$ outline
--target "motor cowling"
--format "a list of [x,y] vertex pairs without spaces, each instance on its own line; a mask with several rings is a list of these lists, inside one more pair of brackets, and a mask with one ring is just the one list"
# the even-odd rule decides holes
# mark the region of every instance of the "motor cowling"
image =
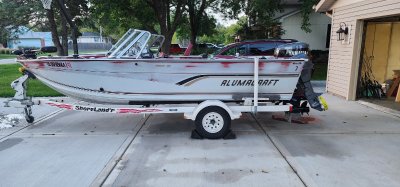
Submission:
[[307,55],[309,54],[309,46],[307,43],[299,42],[294,42],[296,43],[292,43],[280,45],[276,48],[274,52],[274,56],[277,58],[288,58],[300,55],[300,54]]

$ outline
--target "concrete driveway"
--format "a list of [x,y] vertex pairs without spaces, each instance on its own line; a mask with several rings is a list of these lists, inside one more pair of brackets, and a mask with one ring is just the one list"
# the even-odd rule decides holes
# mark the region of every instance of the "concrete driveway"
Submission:
[[49,108],[43,108],[39,111],[35,109],[38,122],[31,125],[23,123],[16,127],[0,131],[0,186],[177,186],[400,186],[400,118],[367,107],[356,102],[351,102],[326,94],[326,98],[330,105],[330,110],[325,112],[312,111],[308,118],[309,124],[296,124],[273,120],[271,113],[260,114],[255,117],[246,113],[242,118],[233,122],[232,127],[237,136],[235,140],[194,140],[189,138],[191,131],[194,127],[192,121],[183,119],[183,115],[159,115],[145,116],[102,114],[65,111],[53,111]]

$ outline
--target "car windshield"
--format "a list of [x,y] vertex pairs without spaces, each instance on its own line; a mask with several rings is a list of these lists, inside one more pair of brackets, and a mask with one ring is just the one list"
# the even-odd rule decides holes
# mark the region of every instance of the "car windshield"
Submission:
[[232,46],[236,45],[236,43],[232,43],[234,44],[230,44],[226,45],[223,47],[215,51],[212,55],[215,55],[213,56],[218,55],[219,55],[225,50],[229,47]]
[[237,54],[241,55],[258,56],[273,56],[274,54],[275,48],[279,46],[280,45],[287,43],[283,41],[260,41],[262,42],[241,43],[235,43],[227,45],[220,49],[219,49],[213,53],[214,57],[216,55],[225,55],[232,56]]
[[258,43],[250,44],[249,47],[249,55],[254,56],[273,56],[276,47],[282,44],[285,44],[282,42],[265,42],[263,43]]

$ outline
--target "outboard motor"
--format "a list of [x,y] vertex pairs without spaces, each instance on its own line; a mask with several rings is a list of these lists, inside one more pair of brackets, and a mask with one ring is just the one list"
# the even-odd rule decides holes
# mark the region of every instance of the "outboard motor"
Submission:
[[303,109],[306,107],[307,103],[300,104],[301,100],[306,99],[312,108],[321,111],[327,110],[327,106],[325,101],[321,96],[320,98],[321,93],[315,93],[311,84],[311,78],[314,64],[309,58],[308,53],[309,55],[309,45],[305,43],[299,42],[294,43],[281,45],[276,48],[274,55],[278,58],[304,59],[309,59],[305,63],[295,91],[291,102],[294,106],[299,108],[300,112],[307,112],[307,109]]
[[292,43],[280,45],[275,49],[274,56],[277,58],[289,58],[299,55],[307,56],[309,52],[309,46],[307,43],[299,42],[295,42],[293,43]]
[[20,56],[21,56],[26,59],[36,59],[37,57],[36,52],[37,54],[38,50],[30,49],[20,49],[22,50],[17,50],[13,51],[13,54]]

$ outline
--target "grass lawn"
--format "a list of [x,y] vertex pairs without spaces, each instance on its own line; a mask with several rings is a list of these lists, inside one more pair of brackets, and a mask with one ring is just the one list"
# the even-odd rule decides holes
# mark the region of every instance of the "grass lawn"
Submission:
[[312,76],[312,80],[326,80],[327,76],[327,73],[328,63],[315,63],[314,66],[314,71]]
[[[15,93],[15,91],[10,87],[11,82],[21,76],[21,74],[18,70],[19,67],[22,67],[18,64],[8,64],[4,65],[0,65],[0,97],[13,97]],[[29,79],[28,83],[28,88],[27,95],[29,96],[40,97],[57,96],[61,96],[63,95],[53,90],[42,83],[38,80]]]
[[10,54],[0,54],[0,59],[12,59],[18,57],[16,55]]

